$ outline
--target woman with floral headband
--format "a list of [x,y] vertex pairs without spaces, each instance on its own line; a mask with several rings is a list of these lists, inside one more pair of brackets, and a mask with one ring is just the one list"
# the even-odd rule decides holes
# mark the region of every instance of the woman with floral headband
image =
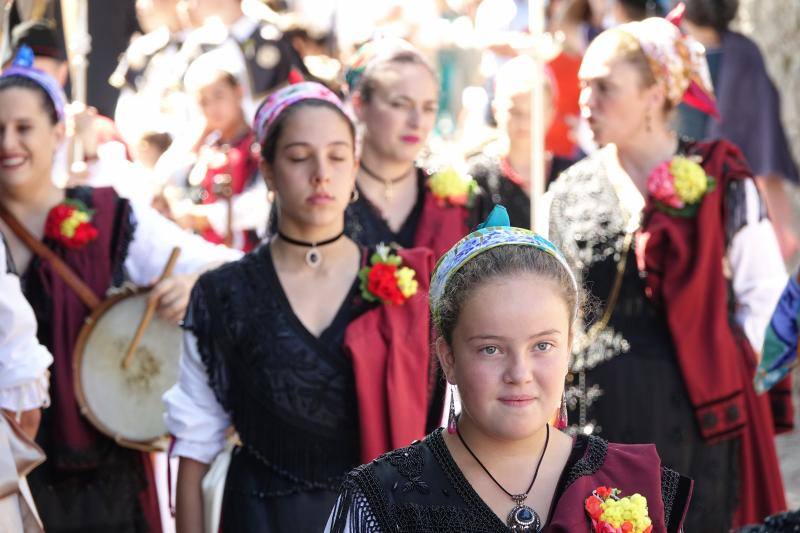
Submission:
[[725,141],[699,143],[680,139],[669,127],[674,108],[682,101],[715,115],[702,48],[676,28],[677,20],[651,18],[605,31],[590,45],[580,69],[582,112],[602,149],[567,170],[550,188],[549,229],[553,242],[560,246],[601,308],[587,319],[582,337],[578,336],[568,392],[573,429],[625,443],[654,442],[665,464],[696,479],[695,496],[686,524],[689,531],[728,531],[732,525],[760,521],[763,517],[786,507],[773,438],[774,432],[792,427],[790,397],[784,381],[773,396],[772,411],[767,397],[756,397],[752,384],[756,361],[770,313],[781,292],[785,276],[779,248],[747,166],[737,147]]
[[278,224],[273,238],[241,260],[199,278],[183,325],[186,331],[179,383],[165,395],[168,425],[176,439],[174,454],[181,457],[177,498],[178,531],[200,531],[204,515],[199,486],[208,466],[223,447],[227,429],[233,425],[241,442],[234,450],[225,483],[221,520],[222,531],[321,531],[345,473],[354,466],[425,435],[429,400],[430,352],[426,298],[432,258],[428,249],[396,250],[384,246],[368,251],[344,235],[344,213],[355,194],[355,127],[337,96],[317,83],[301,83],[278,90],[264,102],[257,113],[254,129],[261,145],[261,170],[273,195]]
[[432,250],[437,258],[480,221],[482,202],[475,181],[449,168],[430,174],[419,165],[419,158],[434,127],[438,108],[439,89],[437,76],[433,68],[414,47],[405,41],[388,39],[367,44],[357,53],[347,74],[353,108],[362,128],[361,152],[356,184],[359,198],[348,208],[347,233],[353,240],[370,247],[380,242],[392,242],[404,247],[424,247]]
[[[186,233],[150,209],[121,200],[111,188],[80,187],[61,190],[52,183],[53,155],[64,137],[64,96],[55,80],[32,66],[32,53],[24,46],[12,67],[0,74],[0,229],[7,238],[10,256],[20,276],[22,289],[36,316],[39,340],[53,354],[50,407],[43,411],[37,440],[47,455],[48,461],[28,476],[32,492],[47,531],[160,531],[160,518],[150,459],[146,454],[122,447],[96,430],[80,412],[73,383],[73,355],[78,335],[87,317],[109,290],[128,280],[142,286],[151,284],[163,270],[173,245],[183,249],[173,276],[156,285],[150,296],[163,316],[176,322],[182,317],[196,273],[210,263],[218,264],[239,254],[221,247],[216,247]],[[83,290],[74,289],[56,263],[45,257],[47,249],[83,283]]]
[[452,404],[447,431],[438,428],[421,442],[396,450],[348,474],[326,531],[356,533],[401,531],[488,532],[669,532],[679,531],[691,492],[691,480],[663,467],[653,445],[613,445],[595,436],[582,435],[572,438],[556,428],[563,427],[560,413],[575,324],[581,301],[581,291],[562,255],[549,241],[530,231],[509,226],[506,210],[499,205],[480,228],[457,243],[438,263],[431,282],[430,306],[438,336],[435,349],[449,384],[458,388],[463,410],[457,418]]

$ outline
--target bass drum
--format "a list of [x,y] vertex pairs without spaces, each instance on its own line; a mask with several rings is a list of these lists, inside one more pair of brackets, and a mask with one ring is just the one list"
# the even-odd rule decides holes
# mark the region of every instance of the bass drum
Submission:
[[162,395],[177,382],[182,334],[180,328],[155,315],[148,325],[135,351],[133,361],[127,369],[123,369],[122,362],[140,321],[145,312],[149,289],[132,289],[111,297],[102,303],[87,320],[79,335],[73,359],[73,376],[76,395],[82,413],[99,430],[123,446],[143,451],[164,451],[168,443]]

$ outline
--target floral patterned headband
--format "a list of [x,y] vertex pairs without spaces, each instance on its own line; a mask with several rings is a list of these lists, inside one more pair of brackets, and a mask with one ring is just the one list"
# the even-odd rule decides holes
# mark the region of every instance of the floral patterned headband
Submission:
[[66,98],[61,87],[54,78],[42,71],[33,67],[34,54],[31,48],[26,45],[21,45],[13,61],[12,66],[2,72],[0,79],[16,76],[25,78],[34,82],[44,90],[53,104],[59,121],[63,120],[66,102]]
[[379,60],[388,57],[393,53],[397,51],[408,50],[414,51],[414,46],[402,39],[390,37],[385,37],[365,42],[352,56],[348,63],[344,76],[350,94],[356,91],[365,71],[369,65],[376,63]]
[[685,8],[681,2],[666,18],[653,17],[620,25],[615,29],[630,35],[636,39],[646,57],[655,78],[665,83],[667,98],[673,106],[683,102],[714,117],[719,117],[704,48],[700,43],[682,32],[679,27]]
[[253,127],[259,142],[262,146],[271,127],[282,113],[289,107],[303,100],[321,100],[331,103],[338,109],[353,123],[354,120],[337,95],[323,85],[313,82],[303,82],[286,86],[271,94],[261,105],[256,114]]
[[552,243],[543,237],[529,230],[510,226],[510,222],[506,209],[500,205],[496,205],[484,223],[480,224],[476,230],[460,240],[439,260],[433,273],[429,293],[430,306],[433,317],[438,318],[439,305],[448,281],[462,266],[482,253],[499,246],[510,245],[531,246],[549,254],[557,259],[570,276],[573,286],[577,292],[578,284],[574,274],[560,250]]

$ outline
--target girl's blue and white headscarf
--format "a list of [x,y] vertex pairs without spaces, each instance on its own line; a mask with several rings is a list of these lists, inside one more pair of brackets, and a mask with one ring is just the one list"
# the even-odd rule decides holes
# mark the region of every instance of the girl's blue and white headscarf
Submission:
[[547,253],[557,259],[570,276],[573,286],[577,290],[578,286],[576,278],[560,250],[548,240],[532,231],[523,228],[511,227],[506,209],[498,204],[492,211],[485,222],[479,225],[476,230],[460,240],[439,260],[433,274],[429,293],[431,313],[437,318],[439,304],[447,283],[451,276],[455,273],[465,264],[482,253],[496,247],[508,245],[531,246]]

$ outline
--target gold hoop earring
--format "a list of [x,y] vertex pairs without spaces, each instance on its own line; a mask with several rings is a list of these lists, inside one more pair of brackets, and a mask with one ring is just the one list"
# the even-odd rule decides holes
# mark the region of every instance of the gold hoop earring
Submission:
[[351,194],[350,203],[354,203],[358,201],[360,198],[360,194],[357,188],[354,187],[354,188]]

